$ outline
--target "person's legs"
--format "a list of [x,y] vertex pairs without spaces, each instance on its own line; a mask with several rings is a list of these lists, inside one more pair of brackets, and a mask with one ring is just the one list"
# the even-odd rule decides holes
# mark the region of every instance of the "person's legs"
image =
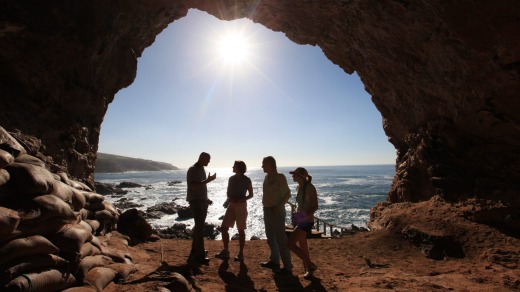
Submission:
[[222,234],[223,246],[224,250],[229,250],[229,231],[228,233],[229,228],[223,226],[221,229]]
[[247,207],[247,203],[245,202],[237,202],[235,208],[236,212],[235,213],[236,223],[239,235],[239,252],[237,258],[242,259],[243,257],[243,252],[245,245],[245,230],[247,226],[247,214],[248,216]]
[[285,219],[286,213],[284,208],[283,208],[276,213],[278,214],[273,214],[273,218],[275,219],[274,225],[274,231],[279,252],[285,269],[289,271],[293,271],[292,270],[291,254],[287,244],[287,236],[285,230],[286,226],[285,223]]
[[243,251],[245,246],[245,230],[238,230],[239,236],[239,255],[243,255]]
[[205,253],[203,233],[204,229],[205,221],[207,214],[207,204],[206,200],[193,200],[189,202],[194,218],[194,225],[192,239],[192,247],[190,257],[200,260],[205,258]]
[[267,238],[267,242],[271,252],[270,257],[270,262],[274,264],[279,265],[280,259],[280,255],[277,241],[275,231],[276,218],[274,218],[274,213],[272,208],[264,208],[264,219],[265,233]]
[[[306,238],[307,234],[306,232],[300,229],[296,228],[291,234],[288,240],[288,245],[290,250],[292,251],[303,261],[304,267],[308,266],[310,262],[307,246],[307,242]],[[297,245],[299,244],[300,246]]]

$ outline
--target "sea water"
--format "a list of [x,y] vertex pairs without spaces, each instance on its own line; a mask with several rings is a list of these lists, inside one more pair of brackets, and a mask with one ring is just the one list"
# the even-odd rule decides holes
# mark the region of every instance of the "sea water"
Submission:
[[[395,165],[366,165],[362,166],[352,166],[306,167],[318,192],[318,200],[319,208],[315,215],[330,224],[342,227],[349,227],[353,224],[362,227],[366,227],[370,209],[377,203],[385,200],[395,173]],[[186,200],[186,175],[187,169],[180,170],[139,172],[111,173],[95,173],[95,180],[104,183],[117,184],[121,182],[135,182],[143,187],[124,189],[129,192],[122,197],[110,195],[106,196],[107,200],[113,203],[123,200],[130,201],[139,205],[138,209],[145,211],[149,207],[160,203],[174,201],[181,206],[189,206]],[[263,225],[262,196],[262,185],[265,174],[261,168],[250,168],[246,173],[252,180],[254,195],[252,199],[248,200],[248,214],[246,234],[246,238],[253,236],[265,238]],[[216,168],[206,167],[206,172],[217,173],[217,179],[208,184],[208,196],[214,203],[208,207],[208,214],[206,222],[219,226],[226,209],[222,206],[226,198],[226,194],[228,179],[233,174],[231,168]],[[180,220],[176,215],[165,215],[159,219],[148,219],[149,223],[155,228],[163,228],[170,227],[176,223],[185,223],[189,229],[193,227],[193,219]],[[292,194],[289,201],[294,204],[297,184],[292,181],[292,176],[288,173],[295,167],[279,167],[278,171],[285,174]],[[289,223],[290,205],[286,205],[287,217]],[[236,227],[230,230],[231,235],[236,234]]]

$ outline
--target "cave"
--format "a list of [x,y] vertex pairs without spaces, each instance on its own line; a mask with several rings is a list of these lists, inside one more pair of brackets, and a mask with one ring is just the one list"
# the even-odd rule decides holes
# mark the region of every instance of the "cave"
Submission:
[[349,74],[357,72],[382,116],[384,132],[397,151],[396,174],[387,198],[389,203],[426,201],[435,196],[454,202],[475,198],[502,202],[512,208],[520,207],[520,40],[520,5],[514,1],[489,2],[485,1],[409,1],[405,0],[361,1],[348,0],[326,1],[302,1],[297,4],[291,1],[189,0],[179,1],[143,0],[113,1],[58,1],[44,2],[32,1],[1,1],[0,6],[0,125],[12,134],[32,154],[45,161],[53,171],[64,170],[71,176],[92,185],[101,125],[108,106],[118,91],[131,85],[136,75],[138,59],[146,48],[152,45],[156,36],[170,24],[187,15],[189,9],[199,9],[223,20],[247,18],[272,30],[282,32],[294,43],[319,46],[327,57]]

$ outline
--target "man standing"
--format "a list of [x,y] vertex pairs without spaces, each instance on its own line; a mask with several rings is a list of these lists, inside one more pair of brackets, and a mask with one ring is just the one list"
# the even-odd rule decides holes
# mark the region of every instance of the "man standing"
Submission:
[[[271,251],[270,261],[261,263],[262,267],[273,269],[277,274],[292,275],[292,269],[291,255],[287,243],[287,236],[285,232],[285,216],[286,218],[285,206],[291,195],[290,190],[285,175],[277,172],[276,160],[271,156],[263,158],[262,167],[266,175],[263,184],[263,198],[262,198],[264,218],[265,230],[268,244]],[[280,256],[284,266],[280,270]]]
[[207,178],[204,167],[208,165],[211,157],[208,153],[202,152],[199,157],[198,161],[188,169],[187,176],[187,199],[194,217],[194,225],[192,239],[192,246],[188,261],[202,264],[206,264],[210,261],[206,256],[204,244],[204,239],[203,235],[208,206],[212,201],[208,199],[207,188],[207,183],[208,183],[216,179],[216,173],[212,175],[209,172]]

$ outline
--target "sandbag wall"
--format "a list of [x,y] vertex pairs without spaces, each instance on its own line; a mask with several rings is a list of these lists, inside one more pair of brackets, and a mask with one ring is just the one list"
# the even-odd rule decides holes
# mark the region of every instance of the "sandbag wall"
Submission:
[[88,289],[101,291],[112,281],[118,277],[125,277],[134,270],[130,256],[121,249],[120,245],[127,246],[128,242],[122,237],[118,237],[120,247],[115,247],[109,243],[115,241],[109,232],[113,230],[120,214],[116,208],[101,195],[94,192],[87,185],[69,178],[65,172],[52,173],[47,169],[45,163],[36,157],[27,154],[25,150],[10,134],[0,127],[0,291],[61,291],[70,287],[83,286]]

